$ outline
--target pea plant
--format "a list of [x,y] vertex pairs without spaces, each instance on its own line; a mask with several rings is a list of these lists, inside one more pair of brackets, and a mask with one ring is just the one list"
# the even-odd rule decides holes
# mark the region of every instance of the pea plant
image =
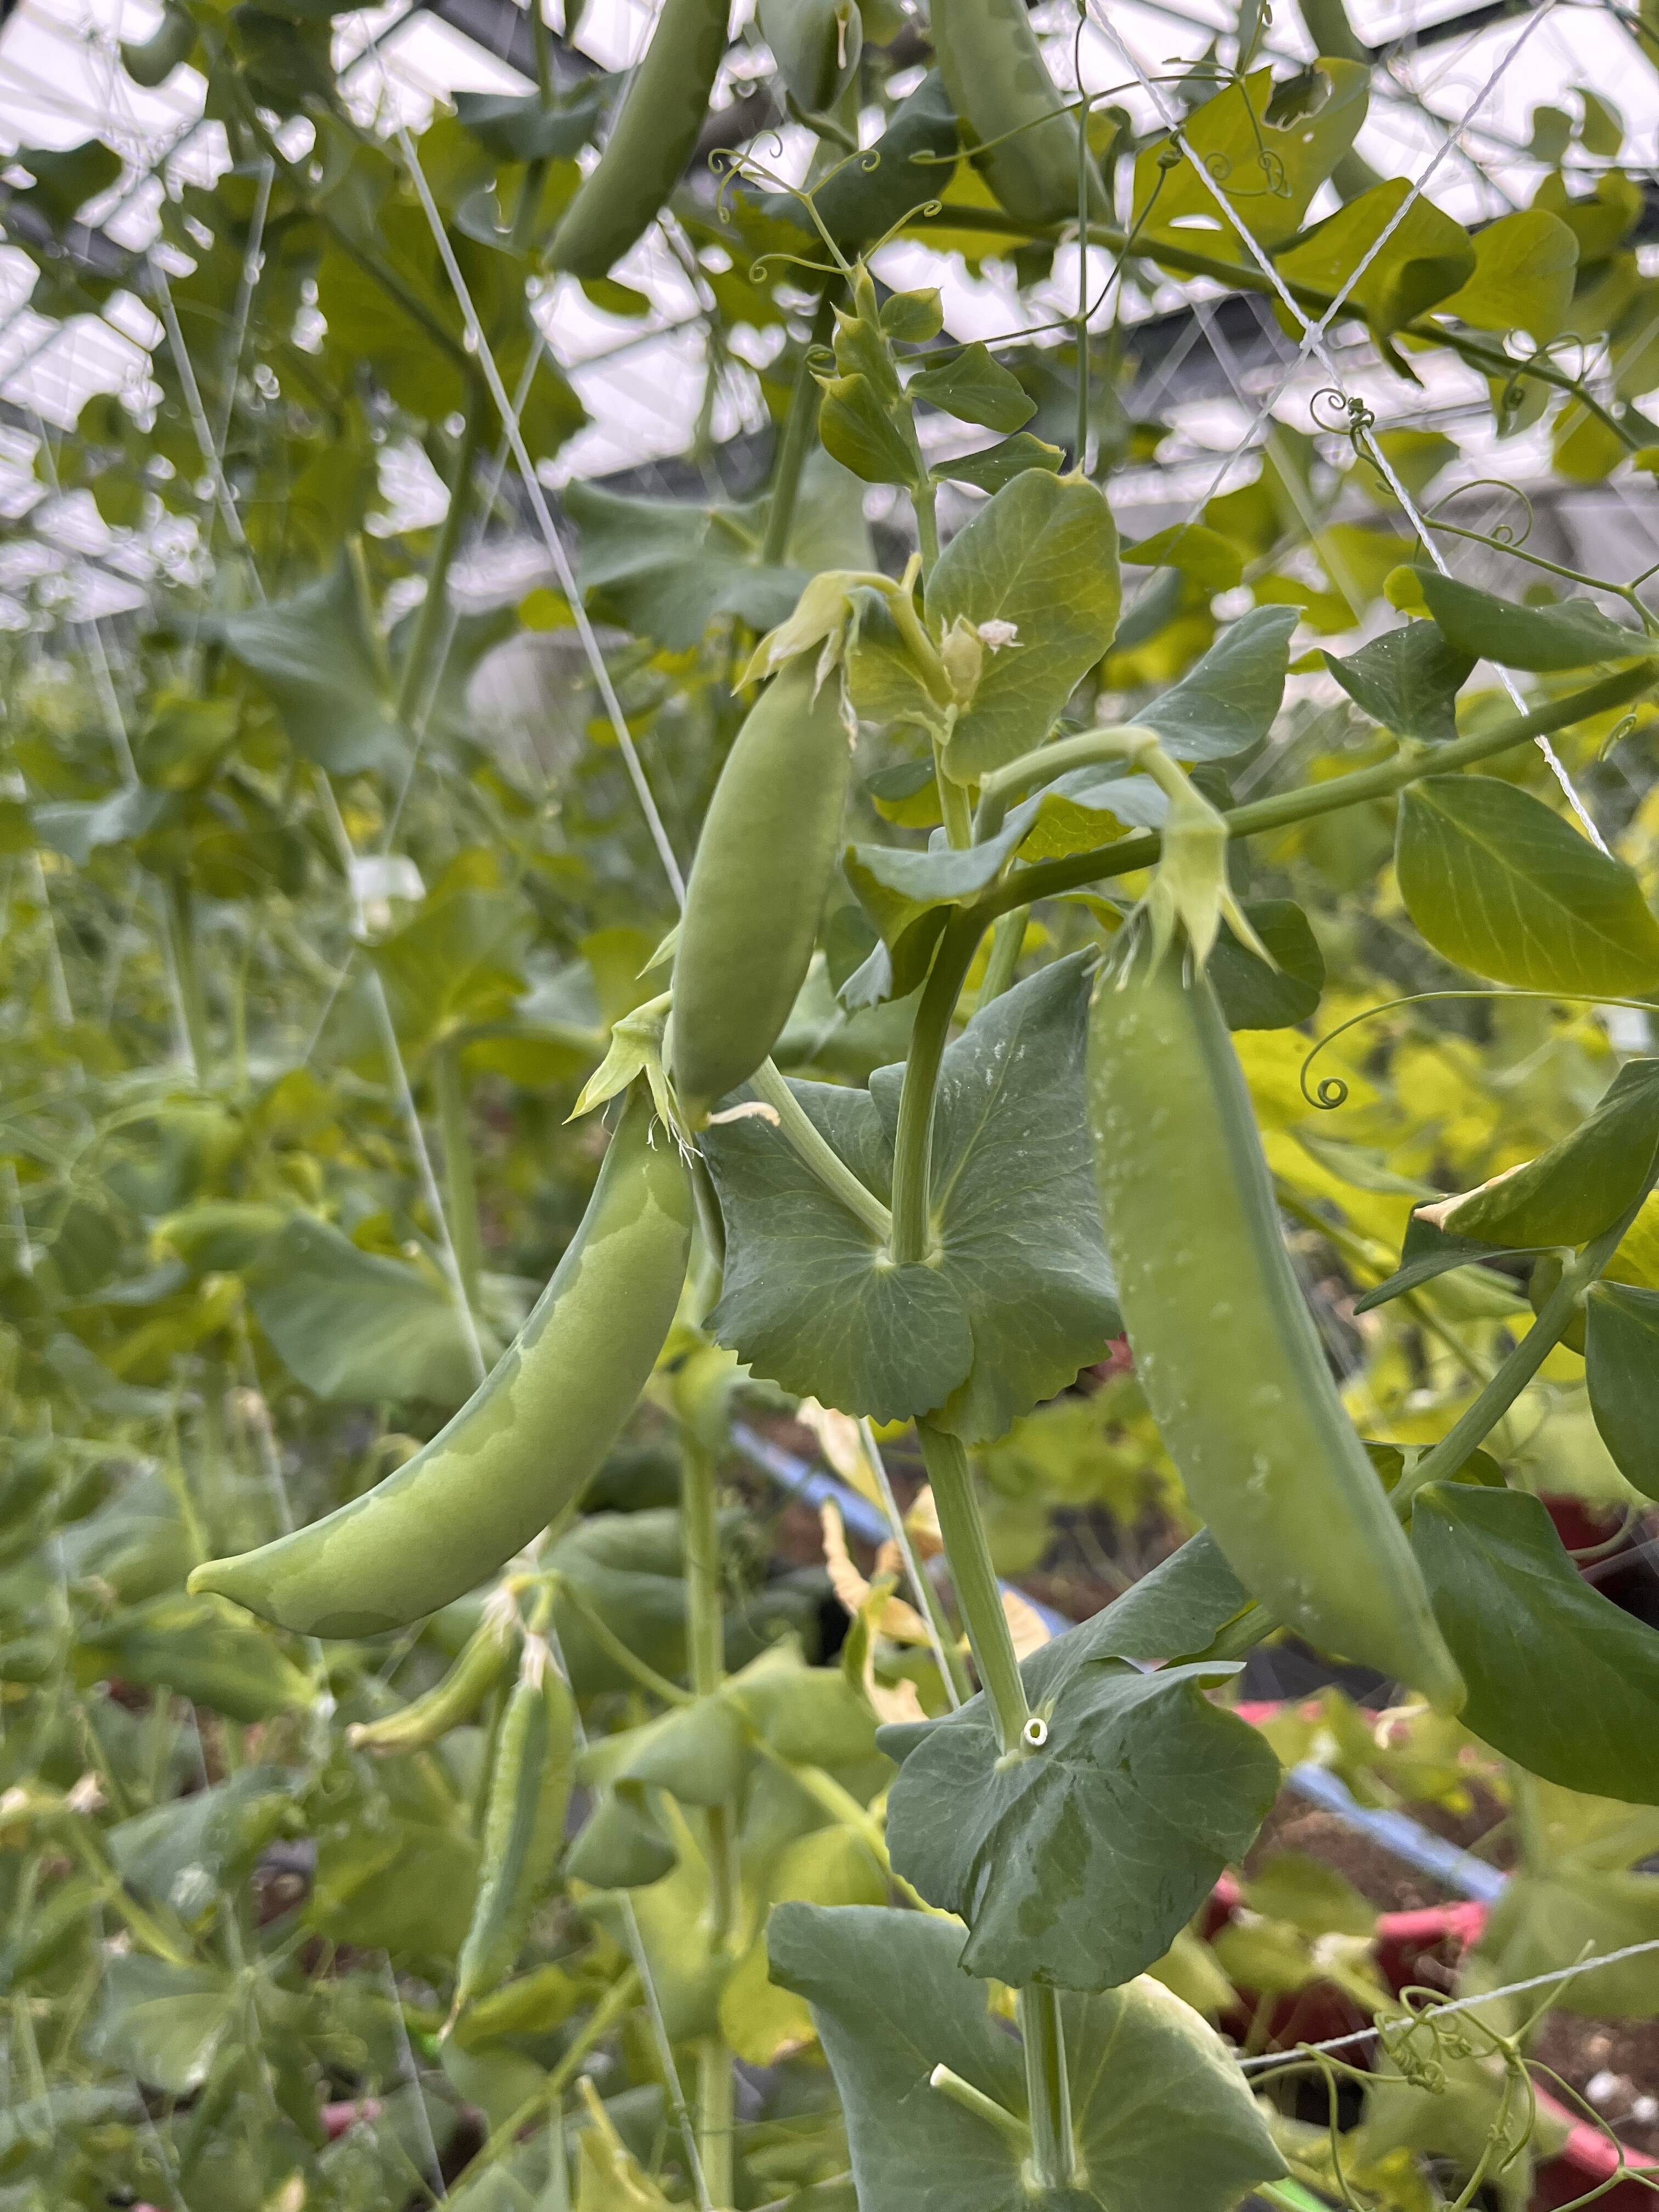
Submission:
[[[1659,1635],[1596,1584],[1659,1498],[1659,1118],[1651,568],[1582,570],[1490,458],[1524,452],[1652,532],[1659,283],[1638,252],[1651,185],[1604,97],[1543,107],[1466,228],[1437,173],[1381,179],[1355,146],[1371,106],[1410,107],[1483,182],[1470,131],[1311,0],[1300,52],[1261,9],[1177,72],[1147,66],[1103,10],[1040,37],[1020,0],[765,0],[733,46],[726,7],[667,0],[631,70],[593,64],[578,12],[507,11],[527,91],[459,94],[416,126],[373,27],[307,0],[172,0],[116,55],[123,88],[203,87],[200,121],[141,160],[130,88],[102,136],[14,154],[3,219],[50,330],[152,313],[143,377],[29,433],[40,497],[6,527],[32,553],[90,507],[107,564],[148,556],[143,610],[106,613],[44,559],[4,635],[0,1583],[0,2203],[209,2212],[1159,2212],[1528,2210],[1539,2171],[1597,2111],[1549,2057],[1560,2021],[1659,2018]],[[1454,1969],[1422,1989],[1388,1980],[1375,1909],[1339,1875],[1262,1841],[1289,1765],[1316,1759],[1370,1805],[1487,1810],[1509,1877]],[[678,495],[570,471],[599,389],[561,350],[566,311],[658,337],[675,296],[704,380]],[[1224,464],[1158,416],[1140,354],[1173,311],[1224,365],[1216,290],[1251,303],[1277,378]],[[833,1498],[811,1524],[763,1478],[811,1449],[888,1534],[860,1551]],[[1111,1587],[1066,1626],[1012,1585],[1086,1538]],[[993,343],[952,335],[969,276],[1001,270],[1024,325]],[[1311,1713],[1243,1696],[1246,1669],[1290,1648],[1328,1685]],[[529,531],[540,580],[491,594],[489,556]],[[1574,2203],[1659,2185],[1613,2146]],[[1281,2008],[1312,1992],[1346,2007],[1344,2032],[1309,2039]],[[1621,21],[1634,72],[1659,58],[1647,18]]]

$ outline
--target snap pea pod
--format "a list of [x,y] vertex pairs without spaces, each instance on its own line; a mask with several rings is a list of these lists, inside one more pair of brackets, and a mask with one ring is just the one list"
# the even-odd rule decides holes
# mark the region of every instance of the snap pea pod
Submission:
[[1159,959],[1142,942],[1101,975],[1093,1000],[1089,1052],[1091,1109],[1104,1225],[1139,1379],[1168,1450],[1229,1565],[1260,1603],[1315,1643],[1412,1685],[1444,1710],[1462,1704],[1462,1680],[1437,1626],[1410,1546],[1345,1411],[1285,1250],[1273,1188],[1245,1084],[1213,992],[1179,940]]
[[[994,195],[1012,216],[1035,225],[1048,226],[1075,218],[1078,211],[1079,163],[1078,125],[1048,72],[1023,0],[933,0],[930,18],[935,56],[957,114],[981,143],[995,140],[981,165]],[[1109,216],[1103,186],[1091,161],[1087,170],[1089,198],[1097,212]]]
[[763,692],[732,744],[705,819],[693,863],[675,956],[669,1050],[677,1089],[694,1121],[761,1066],[783,1029],[810,965],[817,926],[838,851],[852,758],[834,675],[814,693],[816,654],[804,653],[791,659]]
[[583,182],[555,231],[550,254],[551,266],[588,279],[605,276],[644,233],[686,169],[695,149],[726,41],[729,0],[665,0],[645,54],[634,70],[599,161]]
[[517,1340],[467,1403],[417,1455],[367,1493],[321,1520],[252,1552],[204,1564],[190,1577],[192,1589],[216,1591],[288,1630],[327,1637],[365,1637],[404,1626],[477,1586],[577,1497],[607,1454],[649,1376],[674,1316],[688,1261],[693,1210],[689,1176],[674,1142],[653,1121],[648,1094],[640,1086],[629,1101],[580,1226]]
[[562,1844],[574,1765],[574,1701],[543,1636],[532,1632],[525,1639],[518,1680],[510,1694],[497,1739],[483,1832],[480,1881],[471,1924],[460,1954],[452,2018],[471,2002],[495,1990],[508,1975],[520,1953],[537,1899],[550,1880]]
[[396,1711],[374,1721],[353,1724],[346,1730],[349,1747],[382,1755],[410,1753],[435,1742],[450,1729],[468,1722],[506,1671],[514,1635],[513,1622],[504,1615],[486,1618],[443,1678],[429,1690]]

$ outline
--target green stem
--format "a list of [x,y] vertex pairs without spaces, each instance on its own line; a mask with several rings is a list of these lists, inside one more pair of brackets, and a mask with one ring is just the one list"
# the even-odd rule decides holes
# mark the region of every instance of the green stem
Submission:
[[929,1194],[933,1097],[940,1065],[957,1001],[989,915],[978,906],[955,914],[940,939],[916,1015],[902,1084],[896,1135],[892,1195],[892,1255],[900,1266],[926,1260],[932,1242]]
[[816,434],[819,393],[810,365],[812,350],[826,343],[832,323],[835,305],[828,285],[817,307],[811,334],[798,362],[782,437],[778,450],[761,554],[763,565],[779,565],[784,562],[794,517],[802,472]]
[[694,1694],[658,1674],[616,1633],[599,1610],[590,1603],[576,1583],[562,1574],[550,1578],[558,1592],[574,1607],[602,1650],[624,1672],[629,1674],[646,1692],[673,1707],[685,1707],[696,1702]]
[[1009,909],[996,923],[984,975],[978,994],[975,1012],[981,1012],[1012,985],[1023,945],[1030,909],[1023,906]]
[[208,1018],[198,959],[192,890],[184,877],[176,874],[167,877],[165,888],[167,935],[178,983],[181,1014],[198,1085],[206,1084],[210,1067]]
[[482,395],[475,389],[470,391],[465,423],[459,441],[447,507],[428,574],[425,598],[422,600],[400,676],[395,709],[404,724],[410,724],[422,702],[434,653],[448,610],[447,578],[474,507],[475,467],[483,441],[484,410]]
[[1042,2188],[1070,2188],[1076,2179],[1076,2158],[1066,2051],[1057,1992],[1050,1987],[1033,1984],[1019,1990],[1018,2001],[1032,2136],[1033,2179]]
[[457,1268],[468,1305],[477,1312],[482,1251],[476,1181],[459,1045],[454,1039],[444,1038],[436,1046],[432,1055],[431,1073],[443,1158],[447,1218]]
[[[1413,749],[1389,762],[1237,807],[1223,816],[1231,839],[1290,826],[1376,799],[1389,797],[1423,776],[1460,769],[1526,742],[1627,704],[1659,682],[1659,666],[1650,660],[1477,733],[1427,749]],[[1158,858],[1163,843],[1158,832],[1142,832],[1106,846],[1016,872],[979,902],[975,910],[987,921],[1014,907],[1149,866]]]
[[934,2067],[929,2079],[929,2087],[989,2125],[1012,2144],[1022,2159],[1031,2150],[1031,2130],[1028,2124],[942,2063]]
[[[688,1429],[683,1432],[683,1505],[689,1668],[693,1692],[698,1699],[717,1695],[725,1679],[723,1614],[714,1459]],[[711,2206],[726,2208],[732,2201],[732,2134],[735,2115],[732,2051],[718,2033],[697,2045],[697,2148]],[[730,1805],[710,1806],[704,1819],[708,1879],[707,1929],[711,1952],[726,1953],[733,1940],[738,1910],[736,1838]]]
[[892,1235],[892,1217],[887,1206],[855,1176],[821,1134],[774,1063],[769,1058],[750,1080],[759,1098],[776,1113],[780,1132],[817,1180],[885,1245]]
[[938,560],[939,550],[937,520],[937,487],[930,481],[925,481],[912,489],[910,496],[916,520],[922,577],[925,581]]
[[932,1489],[952,1583],[981,1680],[992,1709],[1002,1753],[1017,1753],[1030,1711],[965,1452],[959,1438],[925,1420],[915,1425]]
[[974,842],[974,823],[966,788],[952,781],[945,765],[944,747],[937,736],[933,740],[933,756],[937,791],[948,842],[952,850],[964,850]]
[[981,783],[981,804],[988,799],[1005,799],[1035,781],[1046,782],[1074,768],[1121,761],[1159,743],[1157,732],[1134,724],[1093,728],[1039,747],[987,775]]

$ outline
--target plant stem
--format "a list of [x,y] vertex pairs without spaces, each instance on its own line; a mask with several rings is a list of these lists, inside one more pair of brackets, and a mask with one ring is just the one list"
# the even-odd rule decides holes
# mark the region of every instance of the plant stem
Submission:
[[[1230,839],[1284,828],[1371,799],[1389,797],[1423,776],[1458,769],[1632,702],[1659,682],[1659,666],[1650,660],[1484,731],[1428,749],[1416,749],[1377,766],[1249,803],[1222,815]],[[1149,866],[1159,857],[1163,842],[1158,832],[1143,832],[1088,851],[1018,871],[980,900],[975,910],[988,921],[1012,907]]]
[[988,797],[1004,800],[1031,782],[1048,781],[1071,769],[1121,761],[1159,743],[1157,732],[1133,724],[1096,727],[1036,748],[983,777],[981,785],[981,804]]
[[944,748],[937,736],[933,739],[933,754],[936,787],[948,842],[953,850],[964,850],[974,842],[974,824],[966,789],[950,777],[945,766]]
[[426,594],[419,607],[398,682],[395,710],[406,726],[412,723],[422,704],[434,651],[448,611],[447,578],[474,505],[476,462],[482,445],[484,415],[483,394],[475,386],[470,390],[466,416],[458,445],[447,506],[427,578]]
[[1029,916],[1029,908],[1023,906],[1008,910],[996,923],[984,975],[978,994],[975,1012],[982,1011],[1009,988],[1013,980]]
[[1019,1990],[1018,2001],[1032,2136],[1033,2179],[1042,2187],[1069,2188],[1076,2178],[1076,2159],[1066,2051],[1057,1992],[1052,1988],[1035,1984]]
[[885,1245],[893,1233],[890,1211],[843,1162],[812,1122],[773,1061],[768,1059],[750,1079],[757,1095],[777,1115],[780,1132],[817,1180]]
[[432,1083],[439,1121],[449,1229],[459,1277],[469,1307],[476,1312],[482,1255],[475,1170],[467,1123],[466,1103],[457,1042],[446,1036],[434,1047],[431,1064]]
[[933,1094],[954,1010],[963,981],[989,918],[981,905],[956,913],[941,937],[913,1027],[909,1055],[906,1063],[896,1134],[892,1201],[892,1255],[899,1265],[913,1264],[926,1259],[931,1242],[929,1192]]
[[[714,1456],[688,1427],[683,1430],[683,1507],[689,1668],[693,1692],[699,1699],[717,1694],[724,1680],[724,1641],[718,1513]],[[732,2204],[735,2106],[732,2052],[721,2035],[706,2038],[697,2045],[697,2149],[711,2205],[720,2209]],[[738,1875],[732,1807],[724,1804],[709,1807],[705,1817],[709,1899],[705,1923],[711,1951],[723,1953],[732,1942],[738,1913]]]
[[827,286],[818,303],[810,336],[799,361],[775,469],[761,557],[762,565],[778,565],[784,562],[795,514],[802,471],[815,438],[818,406],[817,387],[810,368],[811,353],[827,341],[835,310],[830,287]]
[[929,2087],[995,2130],[1014,2146],[1023,2159],[1031,2148],[1031,2132],[1028,2124],[942,2063],[934,2067],[929,2078]]
[[915,1425],[933,1496],[952,1583],[981,1680],[993,1711],[1001,1752],[1018,1751],[1022,1729],[1030,1714],[964,1449],[957,1437],[924,1420]]
[[911,499],[916,521],[923,580],[929,575],[938,559],[939,550],[937,520],[937,487],[929,480],[912,489]]
[[168,939],[178,982],[181,1014],[198,1085],[205,1085],[209,1073],[209,1026],[198,954],[193,894],[186,879],[174,873],[166,878],[166,913]]

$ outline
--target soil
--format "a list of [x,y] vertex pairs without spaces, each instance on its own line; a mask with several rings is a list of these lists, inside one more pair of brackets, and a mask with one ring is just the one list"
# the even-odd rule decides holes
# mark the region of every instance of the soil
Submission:
[[[1534,2050],[1534,2057],[1567,2081],[1613,2130],[1628,2148],[1659,2156],[1659,2021],[1595,2021],[1558,2011],[1547,2018]],[[1558,2086],[1540,2076],[1540,2085],[1567,2104]],[[1581,2109],[1574,2117],[1587,2118]]]

